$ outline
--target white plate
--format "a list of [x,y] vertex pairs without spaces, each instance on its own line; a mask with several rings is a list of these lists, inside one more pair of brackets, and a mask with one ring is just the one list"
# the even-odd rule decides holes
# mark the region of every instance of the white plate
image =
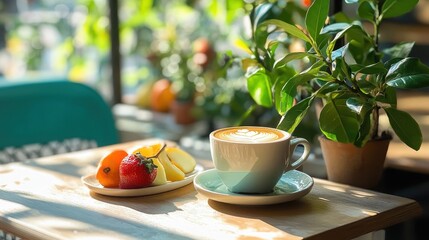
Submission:
[[286,172],[275,187],[273,193],[263,194],[239,194],[230,192],[222,182],[215,169],[211,169],[200,173],[194,178],[194,185],[197,191],[208,198],[217,201],[231,204],[244,205],[268,205],[291,201],[302,197],[309,193],[314,183],[312,177],[302,172],[294,170]]
[[93,192],[104,195],[120,197],[130,197],[150,195],[161,193],[173,190],[182,187],[191,183],[197,174],[203,171],[203,167],[200,165],[196,165],[194,171],[186,175],[184,180],[169,182],[163,185],[153,186],[143,188],[133,189],[106,188],[101,185],[96,178],[94,174],[83,176],[81,180],[85,186],[89,188]]

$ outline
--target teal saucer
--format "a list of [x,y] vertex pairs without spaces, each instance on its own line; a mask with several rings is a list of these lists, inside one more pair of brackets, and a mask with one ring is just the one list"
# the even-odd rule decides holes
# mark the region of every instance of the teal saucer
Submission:
[[220,202],[241,205],[265,205],[276,204],[295,200],[304,196],[310,192],[314,183],[312,177],[300,171],[294,170],[286,172],[274,188],[273,192],[265,194],[239,194],[230,192],[222,182],[215,169],[211,169],[199,173],[194,179],[194,185],[197,191],[208,198]]

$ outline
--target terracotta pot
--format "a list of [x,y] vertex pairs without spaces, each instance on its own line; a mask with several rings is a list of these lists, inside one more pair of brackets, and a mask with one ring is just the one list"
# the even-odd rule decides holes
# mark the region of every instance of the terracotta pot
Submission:
[[391,139],[369,141],[364,147],[359,148],[352,144],[346,144],[332,141],[323,136],[318,138],[319,140],[327,170],[328,179],[332,181],[370,189],[376,187],[380,180],[383,170],[387,151]]
[[171,108],[171,113],[173,114],[175,122],[179,124],[185,125],[190,124],[195,122],[196,120],[192,113],[192,110],[194,106],[194,102],[188,102],[174,101]]

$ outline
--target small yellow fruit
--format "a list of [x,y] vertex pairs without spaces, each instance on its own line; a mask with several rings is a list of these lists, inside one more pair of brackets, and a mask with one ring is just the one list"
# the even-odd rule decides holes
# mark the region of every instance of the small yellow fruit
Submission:
[[173,164],[186,174],[192,172],[195,168],[196,164],[196,160],[188,153],[180,148],[176,147],[167,147],[166,150],[165,150],[169,158]]
[[140,107],[145,108],[150,108],[151,104],[151,94],[152,88],[154,84],[153,82],[147,82],[149,83],[145,83],[140,86],[139,87],[136,93],[136,95],[135,104]]

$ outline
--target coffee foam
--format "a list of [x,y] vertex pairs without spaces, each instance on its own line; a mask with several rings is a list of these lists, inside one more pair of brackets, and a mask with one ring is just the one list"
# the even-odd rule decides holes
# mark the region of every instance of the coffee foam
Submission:
[[278,132],[271,130],[263,130],[263,128],[259,129],[255,128],[238,128],[234,129],[229,129],[217,132],[215,135],[218,138],[231,141],[242,142],[270,142],[278,139],[282,137],[283,135],[279,132]]

